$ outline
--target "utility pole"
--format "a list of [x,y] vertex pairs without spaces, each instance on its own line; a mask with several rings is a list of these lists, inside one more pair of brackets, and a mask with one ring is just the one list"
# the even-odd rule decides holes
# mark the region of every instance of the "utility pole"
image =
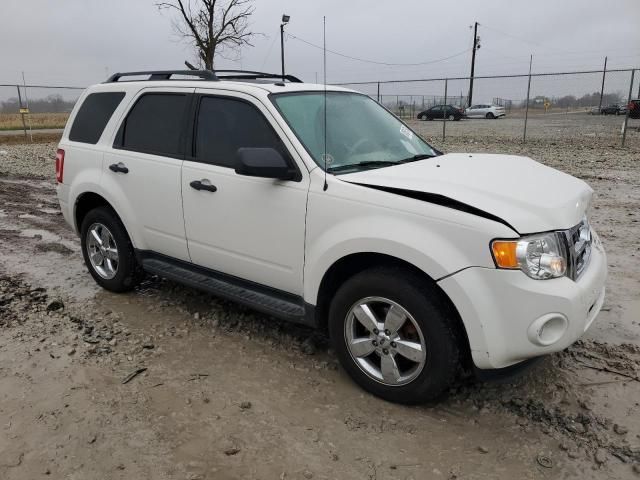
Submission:
[[469,88],[468,103],[469,108],[472,103],[473,87],[475,66],[476,50],[480,49],[479,41],[479,37],[477,36],[478,22],[475,22],[474,27],[474,31],[472,55],[471,68]]
[[526,136],[527,128],[528,116],[530,97],[531,76],[532,68],[532,53],[530,56],[530,62],[528,80],[528,85],[526,102],[525,117],[524,124],[523,139],[523,143],[526,143]]
[[604,64],[602,80],[601,89],[598,112],[599,114],[601,113],[604,90],[606,74],[607,61],[607,57],[605,57]]

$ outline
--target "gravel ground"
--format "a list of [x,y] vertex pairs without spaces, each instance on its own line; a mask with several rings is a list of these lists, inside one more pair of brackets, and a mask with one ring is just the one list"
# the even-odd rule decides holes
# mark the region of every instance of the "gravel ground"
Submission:
[[61,220],[52,180],[55,144],[0,146],[0,431],[0,478],[154,478],[205,479],[274,478],[406,479],[433,478],[640,478],[640,268],[638,238],[640,234],[640,141],[633,134],[624,150],[606,128],[595,137],[550,128],[545,140],[533,137],[525,146],[494,128],[511,128],[508,120],[460,122],[444,143],[437,139],[438,122],[412,122],[414,127],[444,150],[524,154],[587,180],[597,193],[591,216],[609,254],[610,274],[606,306],[584,339],[564,352],[547,358],[528,373],[500,384],[460,380],[440,405],[408,408],[385,403],[362,392],[342,372],[323,335],[257,314],[244,308],[156,277],[149,277],[136,291],[122,296],[98,290],[82,264],[78,240]]

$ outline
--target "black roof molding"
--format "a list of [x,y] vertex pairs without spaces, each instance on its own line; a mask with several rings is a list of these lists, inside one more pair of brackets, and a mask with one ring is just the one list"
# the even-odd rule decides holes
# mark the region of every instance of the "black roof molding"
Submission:
[[196,77],[202,80],[217,81],[218,79],[215,73],[209,70],[157,70],[153,71],[120,72],[114,74],[103,83],[113,83],[121,81],[122,77],[143,76],[149,76],[145,81],[171,80],[173,76],[177,75],[184,76]]
[[286,80],[293,83],[304,83],[300,79],[292,75],[285,75],[272,73],[243,70],[214,70],[214,72],[219,79],[232,80],[252,80],[269,79]]

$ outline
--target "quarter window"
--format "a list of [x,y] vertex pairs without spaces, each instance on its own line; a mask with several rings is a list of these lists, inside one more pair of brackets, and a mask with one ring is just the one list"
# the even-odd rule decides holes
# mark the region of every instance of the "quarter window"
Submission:
[[264,116],[253,106],[243,101],[227,98],[205,96],[201,98],[198,114],[195,142],[195,156],[198,161],[230,168],[234,168],[238,149],[245,147],[268,147],[276,149],[286,158],[288,157],[285,147]]
[[187,103],[187,94],[159,93],[149,93],[140,97],[126,118],[122,128],[120,143],[124,149],[167,156],[181,156],[183,152],[182,142],[185,119],[185,110]]
[[93,93],[87,96],[77,113],[70,131],[69,140],[79,142],[91,144],[96,144],[100,138],[109,120],[125,95],[125,92],[102,92],[100,93]]

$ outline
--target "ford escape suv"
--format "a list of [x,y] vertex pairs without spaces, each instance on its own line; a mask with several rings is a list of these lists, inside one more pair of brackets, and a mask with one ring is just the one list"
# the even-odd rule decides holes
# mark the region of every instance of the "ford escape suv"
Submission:
[[293,77],[279,78],[253,72],[161,71],[118,74],[84,92],[71,114],[58,149],[56,161],[57,191],[64,218],[79,234],[86,266],[98,284],[116,293],[132,289],[147,271],[238,302],[275,317],[327,329],[343,368],[367,391],[394,402],[415,403],[435,399],[446,389],[463,363],[481,370],[501,369],[568,347],[588,329],[600,310],[605,296],[606,260],[602,245],[588,222],[592,191],[585,182],[524,157],[468,153],[442,154],[374,100],[351,90],[302,83]]

